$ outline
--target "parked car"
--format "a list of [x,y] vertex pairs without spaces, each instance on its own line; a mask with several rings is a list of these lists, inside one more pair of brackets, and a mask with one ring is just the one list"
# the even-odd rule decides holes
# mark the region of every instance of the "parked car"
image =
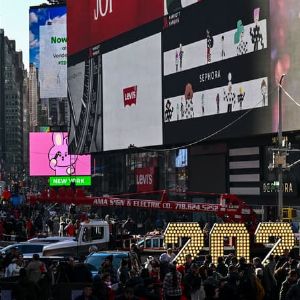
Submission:
[[36,254],[42,255],[42,252],[45,245],[48,245],[45,243],[31,243],[25,242],[23,243],[17,243],[7,246],[0,250],[1,254],[5,255],[9,253],[12,249],[12,248],[16,248],[21,254],[31,255]]
[[105,259],[109,256],[113,256],[113,267],[117,270],[120,266],[122,259],[129,259],[129,252],[125,251],[103,251],[99,252],[93,253],[88,256],[87,257],[84,263],[92,273],[93,277],[98,274],[98,272],[101,266]]

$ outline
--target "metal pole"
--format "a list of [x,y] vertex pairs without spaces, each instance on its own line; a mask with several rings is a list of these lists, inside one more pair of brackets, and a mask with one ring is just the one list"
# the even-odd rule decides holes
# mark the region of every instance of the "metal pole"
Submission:
[[[282,150],[281,152],[282,146],[282,88],[281,88],[283,80],[285,76],[285,74],[283,74],[280,79],[278,89],[278,111],[279,115],[278,134],[278,156],[281,157],[282,155]],[[278,217],[279,221],[282,221],[282,217],[283,199],[283,170],[281,162],[281,158],[279,163],[278,166],[278,180],[279,184],[278,191]]]

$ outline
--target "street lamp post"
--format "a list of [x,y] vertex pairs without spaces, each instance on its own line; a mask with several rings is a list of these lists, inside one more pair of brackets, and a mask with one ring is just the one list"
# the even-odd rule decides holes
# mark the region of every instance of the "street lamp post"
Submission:
[[278,190],[278,217],[279,221],[282,221],[282,217],[283,199],[283,167],[282,162],[283,162],[281,158],[283,157],[282,146],[282,117],[282,86],[283,80],[286,74],[283,74],[280,79],[278,89],[278,111],[279,115],[278,134],[278,156],[280,160],[278,164],[278,181],[279,185]]

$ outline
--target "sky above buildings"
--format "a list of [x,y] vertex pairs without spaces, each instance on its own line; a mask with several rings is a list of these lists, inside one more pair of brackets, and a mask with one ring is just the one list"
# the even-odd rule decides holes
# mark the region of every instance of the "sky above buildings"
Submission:
[[22,50],[23,54],[23,61],[26,68],[28,69],[29,63],[29,7],[32,6],[39,5],[46,2],[42,0],[0,0],[0,28],[4,29],[5,34],[9,39],[16,40],[16,50]]

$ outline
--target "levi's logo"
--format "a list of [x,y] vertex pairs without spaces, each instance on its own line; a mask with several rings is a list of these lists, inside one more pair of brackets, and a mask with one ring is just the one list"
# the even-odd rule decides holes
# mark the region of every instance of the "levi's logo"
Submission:
[[136,104],[137,94],[137,86],[131,86],[133,87],[124,88],[123,91],[124,107],[128,106],[126,105],[131,106],[133,104],[137,105]]
[[138,185],[151,185],[153,181],[152,178],[152,174],[148,174],[142,175],[142,174],[140,175],[136,175],[137,186]]

